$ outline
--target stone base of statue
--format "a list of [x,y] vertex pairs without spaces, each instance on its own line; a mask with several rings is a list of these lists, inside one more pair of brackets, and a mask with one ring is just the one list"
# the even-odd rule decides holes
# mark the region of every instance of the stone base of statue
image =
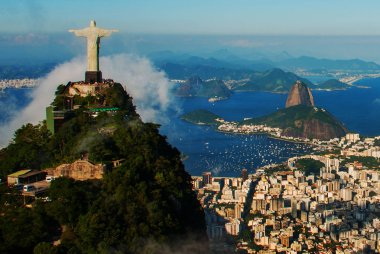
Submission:
[[96,82],[100,83],[101,81],[102,83],[102,72],[100,71],[86,71],[85,76],[85,81],[86,83],[90,83],[92,84]]

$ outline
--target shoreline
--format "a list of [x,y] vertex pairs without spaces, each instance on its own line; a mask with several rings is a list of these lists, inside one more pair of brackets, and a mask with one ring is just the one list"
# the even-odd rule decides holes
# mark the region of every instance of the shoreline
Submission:
[[267,132],[256,132],[248,133],[234,132],[222,131],[217,129],[214,131],[226,134],[246,135],[264,135],[268,136],[268,138],[279,140],[287,142],[294,143],[305,144],[313,146],[318,146],[310,142],[305,141],[301,141],[292,139],[288,138],[290,139],[275,136]]
[[306,141],[300,141],[289,139],[278,137],[268,134],[270,138],[278,140],[280,140],[293,143],[305,144],[313,146],[318,146],[314,144]]
[[253,132],[249,133],[239,132],[235,132],[219,130],[218,128],[215,128],[215,125],[209,124],[204,124],[194,123],[181,118],[182,121],[195,125],[202,126],[206,126],[213,127],[213,129],[216,133],[217,132],[225,134],[240,135],[264,135],[268,136],[268,138],[279,140],[292,143],[306,144],[309,145],[316,147],[317,145],[311,142],[296,140],[289,138],[278,137],[270,133],[266,132]]

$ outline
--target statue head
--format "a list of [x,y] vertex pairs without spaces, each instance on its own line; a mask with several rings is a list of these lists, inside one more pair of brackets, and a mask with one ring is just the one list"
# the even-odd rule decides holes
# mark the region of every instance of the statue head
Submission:
[[95,20],[91,20],[90,23],[90,27],[96,27],[96,21]]

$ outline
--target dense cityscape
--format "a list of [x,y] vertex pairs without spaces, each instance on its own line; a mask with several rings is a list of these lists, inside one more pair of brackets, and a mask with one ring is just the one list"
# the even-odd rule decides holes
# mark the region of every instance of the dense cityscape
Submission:
[[38,83],[38,79],[32,79],[26,78],[24,79],[6,79],[0,80],[0,92],[2,89],[9,88],[31,88],[36,87]]
[[[376,252],[380,250],[380,241],[378,232],[380,228],[379,185],[379,144],[380,138],[360,138],[358,134],[348,134],[343,138],[330,142],[336,144],[333,149],[340,147],[340,153],[336,154],[316,155],[310,155],[290,158],[286,163],[262,168],[252,175],[248,175],[247,170],[243,168],[241,178],[213,177],[211,172],[206,172],[201,176],[193,178],[193,185],[206,212],[207,232],[213,246],[218,250],[239,249],[244,249],[251,253],[277,253],[281,252],[292,253],[349,253]],[[363,156],[351,161],[349,156]],[[320,162],[320,167],[314,167],[312,162]]]

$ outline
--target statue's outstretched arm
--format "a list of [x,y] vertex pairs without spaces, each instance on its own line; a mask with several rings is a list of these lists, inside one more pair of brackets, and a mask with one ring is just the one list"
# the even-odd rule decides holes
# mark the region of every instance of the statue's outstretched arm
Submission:
[[118,30],[113,29],[109,30],[103,29],[98,28],[98,36],[101,37],[105,37],[109,36],[114,32],[118,32]]
[[76,36],[80,36],[87,37],[88,33],[87,29],[83,29],[79,30],[78,30],[71,29],[67,31],[74,33]]

